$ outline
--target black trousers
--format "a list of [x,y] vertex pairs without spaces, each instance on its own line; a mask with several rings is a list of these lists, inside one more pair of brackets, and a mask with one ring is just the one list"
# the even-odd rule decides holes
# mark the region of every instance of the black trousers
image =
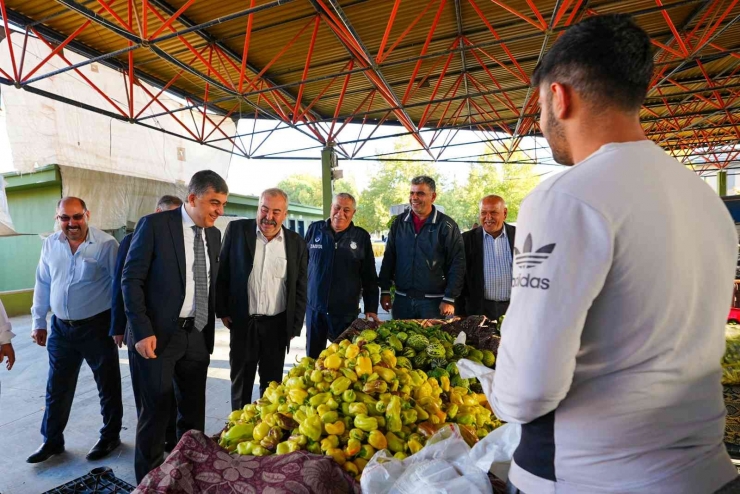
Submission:
[[323,313],[307,307],[306,314],[307,340],[306,349],[307,356],[317,359],[322,351],[327,347],[327,338],[332,341],[338,337],[357,319],[357,315],[335,314],[331,314]]
[[166,433],[172,406],[173,388],[177,406],[177,436],[180,437],[189,430],[204,431],[205,423],[206,381],[210,357],[202,333],[194,329],[190,326],[189,330],[179,329],[172,336],[167,346],[163,351],[155,350],[157,357],[153,359],[145,359],[135,352],[132,379],[135,380],[138,391],[140,409],[136,434],[135,461],[135,471],[137,484],[153,469],[163,463],[164,447]]
[[496,321],[505,314],[508,309],[510,303],[509,301],[501,302],[488,300],[484,300],[483,303],[484,315],[489,319]]
[[[141,412],[141,403],[140,392],[138,388],[138,383],[134,376],[135,359],[138,353],[135,349],[135,345],[132,340],[127,343],[129,362],[129,366],[132,382],[132,386],[135,402],[137,414],[137,420]],[[171,401],[169,421],[168,422],[166,431],[165,442],[169,444],[173,447],[177,443],[179,439],[176,432],[177,410],[174,392],[174,385],[173,387]]]
[[287,348],[286,323],[286,312],[273,316],[251,316],[246,325],[232,326],[230,341],[231,394],[232,410],[236,410],[252,402],[252,395],[256,373],[259,367],[260,391],[260,398],[271,381],[281,381],[283,374],[283,369]]
[[108,334],[110,323],[110,309],[82,322],[67,323],[53,315],[51,319],[51,331],[48,337],[47,345],[49,360],[49,369],[46,394],[46,405],[41,430],[45,443],[52,445],[64,445],[64,437],[63,433],[68,421],[82,362],[86,361],[92,370],[99,394],[103,426],[100,430],[100,439],[112,440],[119,437],[122,424],[123,411],[118,350],[113,340]]

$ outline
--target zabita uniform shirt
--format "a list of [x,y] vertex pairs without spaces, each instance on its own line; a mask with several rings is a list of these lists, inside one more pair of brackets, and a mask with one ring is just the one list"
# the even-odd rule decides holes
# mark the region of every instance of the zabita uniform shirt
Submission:
[[724,350],[724,326],[733,287],[738,240],[730,215],[716,194],[694,174],[649,141],[606,145],[575,167],[540,184],[522,203],[518,219],[511,305],[504,323],[491,404],[503,421],[523,424],[521,442],[514,456],[509,480],[527,494],[669,493],[674,494],[710,494],[738,475],[723,445],[725,410],[722,396],[720,360]]

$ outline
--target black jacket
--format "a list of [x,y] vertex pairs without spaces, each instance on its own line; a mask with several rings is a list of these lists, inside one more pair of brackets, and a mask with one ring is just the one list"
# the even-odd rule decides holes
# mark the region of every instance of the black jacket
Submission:
[[393,223],[389,233],[379,279],[382,294],[389,294],[391,286],[395,284],[397,293],[416,298],[430,297],[442,297],[449,303],[453,303],[460,294],[464,282],[465,266],[464,250],[461,234],[456,222],[435,207],[417,235],[414,228],[411,211],[399,215]]
[[308,307],[319,312],[340,315],[357,315],[359,311],[359,299],[363,296],[365,313],[377,313],[379,300],[378,281],[371,239],[368,232],[352,223],[341,235],[338,242],[329,220],[315,222],[310,225],[305,238],[308,248]]
[[[186,261],[181,207],[168,211],[151,214],[142,218],[137,224],[122,274],[122,290],[126,316],[131,329],[134,343],[152,335],[157,337],[156,353],[160,354],[177,328],[177,321],[185,298],[187,266]],[[213,352],[215,319],[214,306],[216,287],[216,274],[219,268],[219,253],[221,245],[221,233],[215,226],[204,229],[210,263],[209,315],[203,333],[209,353]]]
[[126,258],[130,247],[133,234],[129,234],[124,237],[120,243],[113,277],[112,286],[111,317],[111,324],[109,336],[124,335],[127,323],[122,290],[122,276]]
[[[457,299],[455,305],[455,314],[460,316],[479,315],[483,314],[483,304],[485,297],[483,234],[483,227],[478,227],[462,234],[465,252],[466,268],[465,283],[461,294]],[[513,258],[516,227],[505,222],[504,226]]]
[[[257,224],[255,219],[230,221],[225,232],[221,253],[216,295],[216,313],[219,318],[228,317],[232,318],[232,328],[246,328],[250,316],[249,309],[248,281],[252,270],[257,236],[256,234]],[[299,234],[283,227],[287,264],[287,292],[286,309],[287,325],[285,329],[288,343],[292,337],[300,335],[305,316],[307,277],[307,251],[305,242]]]

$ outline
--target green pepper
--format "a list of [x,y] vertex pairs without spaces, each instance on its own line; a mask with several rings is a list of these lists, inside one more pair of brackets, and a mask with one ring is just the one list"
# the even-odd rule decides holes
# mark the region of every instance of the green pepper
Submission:
[[387,426],[387,431],[396,432],[400,431],[402,427],[401,410],[401,399],[397,396],[393,396],[390,401],[386,409],[385,415]]
[[338,413],[335,411],[331,411],[324,413],[321,417],[321,421],[325,424],[332,424],[338,420]]
[[392,452],[397,453],[401,453],[405,452],[406,446],[405,442],[397,436],[392,432],[387,432],[385,435],[388,443],[388,447]]
[[306,450],[311,453],[316,454],[320,454],[322,453],[321,449],[320,444],[319,442],[311,442],[306,446]]
[[237,424],[228,430],[224,436],[224,439],[229,443],[236,443],[251,439],[253,434],[254,428],[254,424]]
[[252,450],[252,455],[257,456],[266,456],[270,454],[269,450],[259,445],[255,445]]
[[237,447],[237,453],[240,455],[251,455],[254,447],[256,445],[254,442],[248,441],[244,441],[246,442],[239,443]]
[[323,381],[323,375],[321,370],[316,369],[311,372],[310,379],[313,383],[318,383]]
[[345,402],[344,401],[341,405],[340,409],[341,409],[343,415],[347,416],[350,415],[350,407],[351,403]]
[[277,427],[271,427],[267,435],[260,441],[260,445],[265,448],[269,450],[273,450],[277,445],[280,441],[283,433],[281,429]]
[[317,415],[309,417],[299,425],[299,432],[314,441],[318,441],[321,436],[322,430],[322,425],[321,418]]
[[380,400],[376,403],[376,405],[375,410],[380,414],[384,414],[386,410],[387,406],[387,405],[384,401]]
[[261,441],[265,437],[266,437],[270,430],[270,425],[266,422],[262,422],[253,428],[253,437],[255,441]]
[[339,445],[339,440],[338,436],[334,435],[330,435],[323,439],[320,443],[321,447],[321,451],[326,451],[333,448],[337,448]]
[[378,379],[379,380],[370,381],[365,384],[363,388],[363,392],[368,393],[373,393],[378,394],[387,392],[388,386],[385,381]]
[[356,399],[356,395],[355,391],[354,391],[350,389],[344,391],[342,395],[342,401],[347,403],[351,403],[355,401]]
[[330,387],[331,391],[335,395],[340,395],[349,388],[352,383],[350,379],[346,377],[340,377],[333,381]]
[[335,399],[334,397],[331,397],[326,401],[325,405],[329,407],[331,410],[335,410],[339,408],[339,404]]
[[417,419],[417,412],[413,408],[409,410],[405,410],[401,412],[401,417],[403,425],[408,425],[416,423]]
[[360,429],[356,428],[352,428],[349,432],[350,437],[359,441],[362,442],[366,439],[367,435],[365,432]]
[[378,429],[378,421],[376,418],[367,416],[366,414],[360,414],[355,417],[354,422],[354,426],[364,431],[369,432]]
[[454,404],[450,404],[446,411],[447,414],[450,419],[454,419],[458,412],[458,405]]
[[356,416],[362,414],[368,414],[368,407],[364,403],[360,403],[354,402],[356,403],[350,403],[348,407],[349,415]]
[[462,414],[457,417],[456,422],[460,424],[467,425],[472,425],[476,424],[476,419],[475,415],[469,414]]
[[289,441],[286,441],[279,443],[276,448],[276,454],[281,455],[290,453],[290,443]]
[[375,450],[372,445],[366,444],[364,445],[363,445],[359,453],[359,457],[364,458],[362,459],[370,460],[375,453]]
[[327,392],[325,393],[321,393],[317,394],[309,399],[309,403],[311,407],[317,407],[322,404],[325,404],[331,396],[331,394]]

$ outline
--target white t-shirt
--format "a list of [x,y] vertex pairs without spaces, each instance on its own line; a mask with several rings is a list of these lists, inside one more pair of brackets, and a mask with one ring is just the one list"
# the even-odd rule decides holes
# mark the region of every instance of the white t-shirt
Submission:
[[730,215],[716,194],[695,175],[650,141],[606,145],[575,167],[540,184],[522,203],[518,219],[511,304],[502,331],[492,405],[501,420],[525,424],[509,478],[523,492],[541,494],[659,493],[682,494],[712,493],[738,475],[723,445],[725,408],[722,396],[720,360],[724,351],[724,327],[733,288],[738,240]]
[[12,329],[11,324],[3,305],[0,300],[0,345],[4,345],[10,343],[11,339],[15,336],[11,329]]

